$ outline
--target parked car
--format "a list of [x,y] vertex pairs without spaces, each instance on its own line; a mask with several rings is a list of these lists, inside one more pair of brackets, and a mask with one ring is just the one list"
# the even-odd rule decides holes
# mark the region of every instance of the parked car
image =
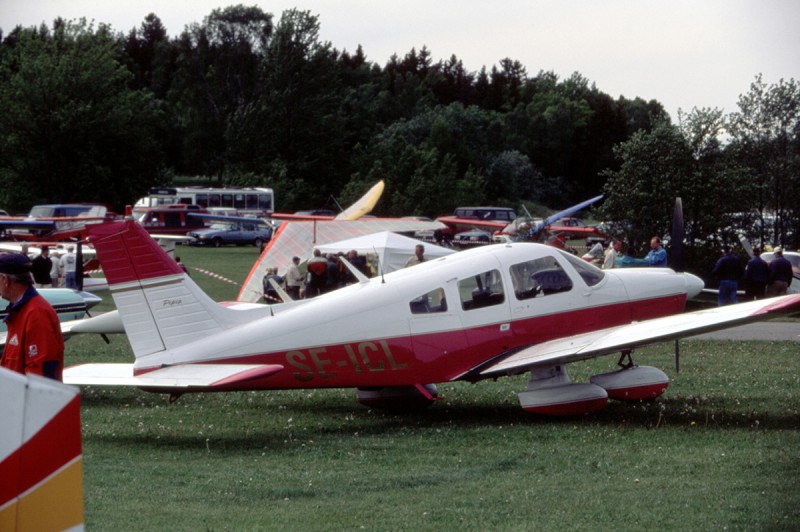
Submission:
[[268,225],[257,223],[244,223],[214,223],[208,228],[189,232],[188,235],[195,240],[191,243],[195,245],[199,245],[219,247],[223,245],[254,245],[261,248],[271,239],[272,233],[272,228]]
[[467,231],[456,234],[453,240],[454,244],[463,246],[470,245],[475,245],[492,243],[492,234],[488,232],[479,230],[475,230],[471,231]]
[[454,217],[471,220],[493,221],[510,222],[517,218],[516,210],[503,207],[457,207],[454,212]]

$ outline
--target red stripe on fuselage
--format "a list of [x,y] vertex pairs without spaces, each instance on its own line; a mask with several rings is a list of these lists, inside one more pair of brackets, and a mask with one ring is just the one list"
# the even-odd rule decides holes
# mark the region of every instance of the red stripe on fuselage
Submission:
[[[490,324],[469,329],[467,336],[462,329],[425,334],[410,335],[323,346],[306,346],[284,352],[277,352],[205,361],[209,363],[253,364],[276,364],[284,366],[284,370],[267,378],[254,380],[224,389],[273,389],[355,387],[412,385],[422,383],[448,382],[491,358],[511,349],[535,344],[563,337],[680,312],[685,304],[685,296],[670,296],[641,302],[623,303]],[[510,324],[510,330],[501,332],[501,325]],[[140,368],[136,374],[143,373],[153,368]]]
[[80,409],[80,398],[76,395],[72,400],[32,437],[0,463],[0,506],[30,489],[81,454]]

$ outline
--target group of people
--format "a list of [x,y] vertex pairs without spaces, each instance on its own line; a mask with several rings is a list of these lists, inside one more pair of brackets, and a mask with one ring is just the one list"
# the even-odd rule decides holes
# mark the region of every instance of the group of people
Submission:
[[[739,281],[743,279],[745,291],[745,299],[749,301],[786,294],[793,278],[792,265],[783,255],[783,248],[777,247],[774,251],[774,258],[769,264],[761,258],[761,248],[755,249],[753,258],[743,267],[737,256],[733,254],[730,246],[725,246],[722,251],[722,255],[716,263],[711,273],[719,279],[719,291],[718,302],[720,306],[738,302],[737,292],[739,287]],[[650,241],[650,252],[642,259],[633,257],[630,249],[623,255],[623,243],[619,240],[613,240],[605,251],[602,264],[603,269],[646,266],[667,267],[667,254],[659,237],[655,236]]]
[[[42,246],[40,254],[33,258],[32,262],[31,271],[36,284],[40,287],[59,287],[61,277],[64,278],[66,288],[78,289],[77,274],[77,256],[74,251],[74,246],[69,246],[66,248],[67,252],[55,260],[51,258],[48,246]],[[22,254],[27,256],[24,246]]]
[[[263,293],[265,302],[269,304],[278,303],[282,300],[273,283],[282,289],[294,300],[302,298],[312,298],[343,286],[357,282],[356,278],[339,258],[343,255],[331,254],[324,257],[319,249],[315,249],[312,257],[307,263],[305,276],[300,271],[300,257],[294,256],[284,276],[280,276],[276,267],[268,268],[262,282]],[[373,274],[367,263],[366,258],[360,255],[354,250],[350,250],[344,256],[357,270],[369,277]]]
[[622,241],[616,239],[612,241],[605,251],[602,264],[602,269],[608,269],[624,267],[640,267],[644,266],[661,267],[668,267],[668,255],[662,244],[661,239],[657,236],[653,236],[650,241],[650,250],[645,257],[641,259],[634,257],[632,247],[623,254],[623,245]]
[[759,247],[753,250],[753,256],[743,268],[739,258],[734,254],[729,246],[723,246],[722,255],[716,262],[712,272],[719,280],[719,287],[718,304],[721,306],[739,302],[737,293],[740,279],[744,281],[745,295],[745,300],[749,301],[786,294],[793,278],[792,264],[783,256],[783,248],[778,247],[773,250],[774,258],[768,263],[761,258],[762,251]]
[[57,259],[51,258],[49,246],[42,246],[40,254],[30,259],[27,247],[23,245],[21,253],[0,253],[0,297],[8,301],[4,322],[7,328],[6,342],[0,358],[0,367],[23,374],[34,374],[62,381],[64,365],[64,340],[57,314],[48,301],[37,291],[37,287],[58,287],[60,277],[65,278],[65,288],[78,289],[77,272],[78,259],[73,246],[68,246],[64,255]]

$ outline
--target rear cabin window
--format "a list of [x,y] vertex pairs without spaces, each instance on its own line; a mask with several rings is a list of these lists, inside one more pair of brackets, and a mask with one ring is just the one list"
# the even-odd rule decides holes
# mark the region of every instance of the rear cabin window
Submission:
[[571,280],[555,258],[551,256],[535,259],[510,266],[510,271],[515,295],[517,299],[522,300],[564,292],[571,290],[573,285]]
[[462,305],[462,309],[466,311],[497,305],[503,303],[505,298],[500,272],[497,270],[490,270],[458,281],[458,288]]
[[424,314],[442,312],[447,311],[447,305],[443,288],[438,288],[410,301],[410,309],[412,314]]

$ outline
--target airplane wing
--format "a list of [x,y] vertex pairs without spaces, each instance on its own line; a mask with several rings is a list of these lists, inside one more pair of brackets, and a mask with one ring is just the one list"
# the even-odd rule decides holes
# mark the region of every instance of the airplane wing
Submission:
[[459,231],[466,230],[481,229],[491,232],[503,230],[509,223],[506,221],[486,220],[461,218],[452,216],[437,217],[437,221],[454,228]]
[[356,220],[362,216],[370,213],[381,196],[384,189],[384,182],[382,179],[369,190],[369,191],[341,213],[334,218],[337,220]]
[[40,230],[52,230],[56,228],[56,222],[53,220],[29,220],[19,219],[17,220],[0,220],[0,229]]
[[666,341],[723,329],[750,322],[767,319],[781,313],[796,312],[800,309],[800,295],[791,295],[680,314],[623,325],[533,345],[511,355],[488,367],[481,368],[480,377],[487,378],[521,373],[538,366],[549,366],[582,360],[615,353]]
[[166,367],[140,375],[133,375],[133,364],[94,363],[66,367],[63,374],[63,383],[75,385],[133,386],[143,388],[155,388],[180,392],[219,390],[270,376],[283,370],[283,365],[260,364],[250,365],[224,364],[180,364]]

